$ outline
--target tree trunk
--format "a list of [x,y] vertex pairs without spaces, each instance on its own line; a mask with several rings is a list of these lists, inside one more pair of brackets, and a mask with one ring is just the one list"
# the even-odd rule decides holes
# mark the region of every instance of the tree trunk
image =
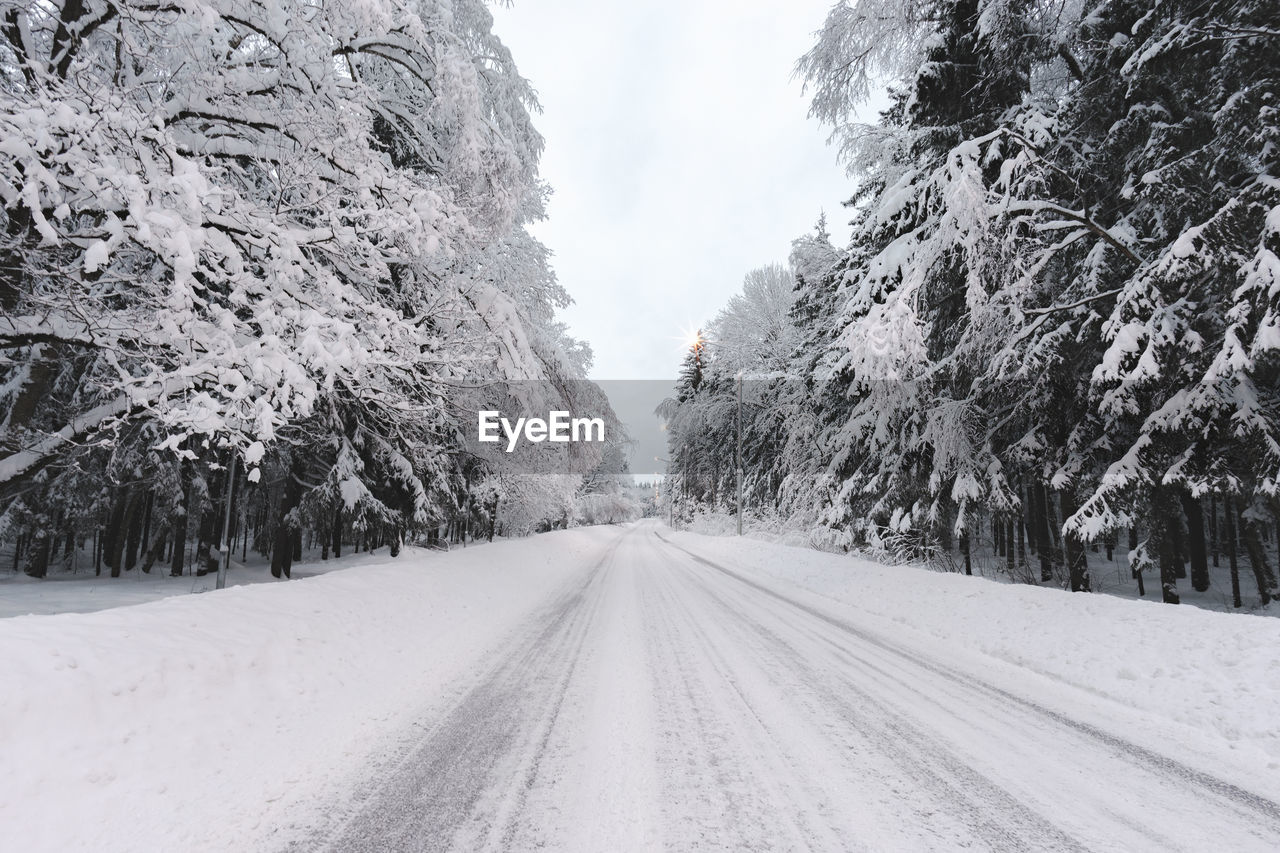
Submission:
[[174,510],[172,527],[173,537],[173,546],[170,570],[171,576],[182,576],[184,568],[187,533],[189,519],[188,514],[188,508],[191,502],[190,491],[192,487],[184,482],[180,498],[181,502]]
[[204,575],[219,572],[219,557],[213,555],[214,546],[220,545],[225,514],[225,504],[226,490],[229,486],[229,468],[224,468],[216,474],[211,470],[207,476],[207,500],[202,509],[196,560],[197,575]]
[[140,547],[143,541],[143,523],[148,510],[147,503],[149,492],[134,498],[130,505],[126,527],[126,544],[123,568],[130,571],[137,565]]
[[964,559],[965,574],[971,576],[972,572],[970,546],[970,541],[966,524],[966,528],[961,530],[959,537],[959,543]]
[[334,512],[332,528],[332,552],[334,559],[341,558],[342,548],[343,517],[342,512],[343,508],[340,502]]
[[1212,559],[1212,564],[1215,568],[1219,567],[1219,530],[1217,500],[1216,494],[1210,494],[1209,523],[1209,541]]
[[24,573],[33,578],[43,578],[47,576],[51,546],[51,535],[41,530],[34,543],[27,546],[27,561]]
[[1242,600],[1238,567],[1238,539],[1236,529],[1234,503],[1232,496],[1228,493],[1224,498],[1224,512],[1225,534],[1234,608],[1242,607]]
[[[1037,546],[1036,505],[1035,492],[1031,485],[1027,485],[1024,491],[1025,495],[1022,514],[1024,525],[1027,552],[1035,555]],[[1028,561],[1024,552],[1024,564]]]
[[1034,504],[1033,511],[1035,548],[1040,564],[1040,578],[1041,582],[1053,581],[1050,536],[1046,509],[1047,497],[1043,485],[1037,481],[1031,484],[1032,496]]
[[120,490],[115,500],[108,524],[108,543],[107,564],[110,569],[110,576],[114,578],[120,576],[123,565],[127,535],[127,526],[131,519],[129,506],[131,502],[128,487]]
[[[1091,581],[1084,544],[1075,533],[1064,531],[1064,540],[1071,592],[1091,592]],[[1072,490],[1068,488],[1059,493],[1064,522],[1078,510]]]
[[1015,571],[1015,548],[1014,544],[1015,528],[1015,523],[1012,517],[1009,517],[1004,520],[1006,570],[1011,577]]
[[155,535],[148,548],[141,569],[142,572],[149,573],[157,559],[162,559],[165,545],[168,535],[168,530],[161,525],[156,531]]
[[1179,522],[1170,503],[1170,498],[1166,491],[1157,487],[1153,492],[1151,500],[1151,520],[1148,543],[1154,543],[1158,551],[1158,556],[1163,602],[1173,604],[1180,604],[1180,596],[1177,589],[1177,573],[1179,558],[1176,539]]
[[1188,536],[1188,551],[1191,567],[1191,582],[1194,589],[1199,592],[1205,592],[1209,587],[1209,578],[1204,526],[1203,509],[1200,500],[1194,497],[1187,491],[1183,490],[1180,494],[1180,500],[1186,520]]
[[948,553],[953,549],[953,522],[949,505],[944,499],[942,503],[939,522],[937,530],[937,536],[940,548]]
[[277,515],[274,546],[272,552],[271,574],[275,577],[291,577],[291,568],[293,563],[297,533],[290,525],[288,519],[291,512],[301,500],[301,485],[298,479],[296,470],[297,464],[296,459],[286,476]]
[[1261,537],[1261,524],[1255,519],[1249,517],[1243,508],[1238,517],[1240,535],[1244,542],[1258,588],[1261,606],[1265,606],[1278,594],[1275,575],[1266,561],[1266,556]]

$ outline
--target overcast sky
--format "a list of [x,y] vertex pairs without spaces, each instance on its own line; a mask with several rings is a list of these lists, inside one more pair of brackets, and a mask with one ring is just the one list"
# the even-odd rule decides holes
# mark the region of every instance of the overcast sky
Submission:
[[556,272],[577,303],[564,315],[576,336],[587,340],[595,351],[594,379],[663,379],[675,376],[682,353],[681,335],[711,318],[738,288],[748,269],[787,259],[791,241],[811,229],[824,209],[837,243],[848,237],[841,202],[851,194],[851,184],[826,143],[827,129],[806,117],[807,103],[791,71],[821,25],[832,0],[652,0],[610,3],[599,0],[516,0],[511,8],[494,7],[495,31],[511,49],[518,68],[537,90],[544,110],[536,124],[547,141],[541,172],[554,190],[547,221],[533,230],[553,252]]

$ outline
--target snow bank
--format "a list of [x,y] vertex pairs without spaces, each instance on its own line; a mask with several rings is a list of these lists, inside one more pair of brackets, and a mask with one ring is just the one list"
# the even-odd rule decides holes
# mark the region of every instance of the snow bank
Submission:
[[473,669],[522,618],[550,601],[597,559],[616,531],[578,530],[442,554],[409,550],[398,559],[284,584],[246,586],[93,613],[14,617],[0,622],[0,773],[7,790],[0,802],[0,837],[10,850],[244,850],[278,846],[263,833],[284,823],[306,824],[307,794],[335,779],[423,708],[441,699],[446,685]]
[[958,660],[975,652],[1007,662],[1005,685],[1021,695],[1031,693],[1051,703],[1054,693],[1046,679],[1099,697],[1100,722],[1110,728],[1124,725],[1120,705],[1176,725],[1164,731],[1131,733],[1155,746],[1167,736],[1201,744],[1206,752],[1222,754],[1224,749],[1248,758],[1256,770],[1273,774],[1280,768],[1280,620],[1264,616],[1229,614],[1095,594],[1068,594],[1059,590],[999,583],[911,566],[888,566],[861,559],[762,542],[663,530],[662,536],[694,553],[787,593],[796,586],[827,600],[892,641],[922,643],[934,658]]
[[[0,573],[0,619],[16,616],[68,613],[86,613],[144,603],[168,597],[202,594],[216,589],[216,574],[171,576],[168,565],[154,567],[150,574],[133,569],[114,579],[107,573],[96,575],[90,570],[74,572],[52,571],[43,579],[31,578],[19,572]],[[381,552],[350,554],[338,560],[321,560],[319,548],[304,552],[305,561],[293,565],[293,580],[310,577],[336,570],[388,562],[385,547]],[[246,564],[234,559],[226,582],[231,586],[266,583],[288,583],[270,575],[270,560],[254,553]],[[81,565],[90,565],[92,556],[81,551]]]

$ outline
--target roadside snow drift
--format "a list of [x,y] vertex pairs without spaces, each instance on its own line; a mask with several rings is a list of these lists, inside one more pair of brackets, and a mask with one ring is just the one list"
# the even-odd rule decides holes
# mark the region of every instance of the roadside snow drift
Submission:
[[93,613],[18,617],[0,621],[0,774],[7,792],[0,800],[0,847],[13,851],[261,850],[267,829],[306,818],[307,794],[347,771],[467,672],[503,635],[591,566],[617,532],[592,528],[440,554],[408,550],[398,559],[294,582],[240,587]]
[[1236,613],[1222,613],[1146,600],[1123,600],[1110,595],[1073,593],[1027,585],[1012,585],[912,566],[888,566],[862,559],[752,540],[663,531],[662,536],[700,556],[786,591],[805,590],[832,612],[845,611],[858,622],[898,641],[924,643],[932,655],[965,657],[972,663],[974,651],[1006,663],[1006,684],[1022,694],[1065,684],[1105,700],[1099,707],[1104,713],[1114,711],[1109,728],[1116,728],[1125,707],[1178,726],[1178,731],[1132,732],[1156,745],[1163,738],[1176,737],[1181,744],[1202,741],[1209,752],[1224,746],[1256,760],[1257,769],[1280,776],[1280,618]]

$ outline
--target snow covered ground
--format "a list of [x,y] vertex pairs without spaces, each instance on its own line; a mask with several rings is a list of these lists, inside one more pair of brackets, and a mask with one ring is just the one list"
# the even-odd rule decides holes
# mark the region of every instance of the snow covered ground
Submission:
[[421,552],[287,584],[253,585],[93,613],[18,617],[1,621],[0,693],[1,834],[6,848],[29,850],[312,850],[988,849],[1271,850],[1280,828],[1280,661],[1280,620],[1000,584],[747,540],[700,536],[648,522],[624,527],[578,529],[443,554]]
[[0,773],[9,791],[0,801],[0,848],[31,851],[94,850],[269,850],[263,835],[305,812],[316,791],[328,778],[342,777],[430,703],[461,687],[481,653],[552,597],[615,537],[608,529],[589,529],[449,552],[406,551],[400,558],[288,583],[248,585],[87,614],[20,616],[0,621],[0,720]]
[[[1224,552],[1217,555],[1217,565],[1208,565],[1209,588],[1196,592],[1188,578],[1179,579],[1178,589],[1182,605],[1224,612],[1243,612],[1280,617],[1280,604],[1261,606],[1254,575],[1242,546],[1238,567],[1242,606],[1239,610],[1233,606],[1228,558]],[[1093,592],[1129,599],[1141,599],[1137,582],[1130,572],[1126,537],[1122,536],[1108,559],[1105,547],[1091,546],[1086,554]],[[826,543],[832,531],[799,527],[792,520],[775,517],[759,518],[748,515],[744,525],[745,536],[759,541],[830,550]],[[972,568],[974,575],[1001,583],[1026,584],[1028,578],[1038,578],[1039,565],[1034,554],[1027,554],[1030,566],[1015,570],[1014,577],[1008,573],[1005,557],[996,555],[991,531],[989,527],[977,531],[973,541]],[[736,536],[736,515],[720,510],[701,510],[688,522],[676,525],[682,529],[713,536]],[[954,542],[952,550],[944,553],[932,568],[938,571],[963,572],[963,557]],[[1159,576],[1148,573],[1145,579],[1147,600],[1161,601]],[[1264,550],[1271,565],[1275,565],[1280,552],[1276,542],[1263,541]],[[1067,579],[1063,576],[1054,581],[1039,584],[1047,588],[1064,589]],[[1058,564],[1054,569],[1060,574],[1066,570]]]
[[[52,571],[45,579],[34,579],[19,571],[0,571],[0,618],[24,615],[47,615],[59,613],[85,613],[147,602],[174,596],[201,594],[215,589],[216,574],[198,576],[190,572],[182,576],[171,577],[167,566],[157,566],[148,574],[135,569],[123,573],[121,577],[111,578],[109,574],[95,575],[91,570],[74,572]],[[228,576],[228,586],[268,583],[284,583],[341,569],[387,562],[387,548],[371,552],[348,555],[339,560],[321,560],[318,549],[304,554],[304,560],[294,566],[291,579],[276,579],[270,574],[269,561],[256,554],[250,555],[247,564],[233,559]],[[6,555],[0,554],[0,565],[7,565]],[[89,565],[87,556],[80,564]]]

